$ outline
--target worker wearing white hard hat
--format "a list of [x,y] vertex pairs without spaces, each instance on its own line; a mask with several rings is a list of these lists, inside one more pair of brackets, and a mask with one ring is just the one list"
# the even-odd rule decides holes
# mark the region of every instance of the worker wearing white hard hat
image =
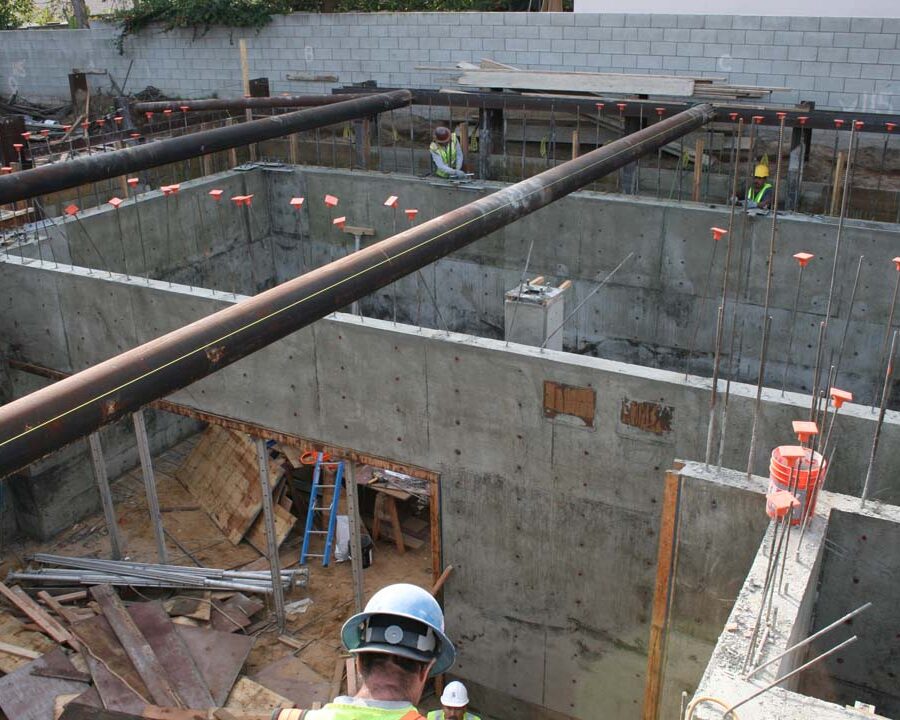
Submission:
[[352,696],[339,696],[322,708],[314,710],[282,709],[273,713],[272,720],[425,720],[416,708],[428,678],[443,673],[454,664],[456,650],[444,631],[444,618],[440,606],[428,591],[410,584],[396,584],[384,588],[373,595],[363,612],[353,616],[343,626],[341,636],[344,647],[355,656],[356,670],[361,679],[359,690]]
[[481,720],[478,716],[468,711],[469,698],[466,687],[460,681],[453,681],[446,686],[440,700],[442,708],[429,713],[426,720]]

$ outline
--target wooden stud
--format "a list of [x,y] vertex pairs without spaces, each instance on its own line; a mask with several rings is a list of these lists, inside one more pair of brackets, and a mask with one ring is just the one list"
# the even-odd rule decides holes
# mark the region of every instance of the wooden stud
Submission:
[[834,172],[834,177],[833,181],[829,212],[830,215],[835,215],[840,211],[844,171],[843,170],[846,158],[845,154],[842,150],[838,154]]
[[73,646],[74,639],[68,631],[49,615],[38,605],[19,587],[10,588],[0,581],[0,593],[27,616],[46,634],[58,643]]
[[580,150],[579,131],[577,130],[572,130],[571,151],[571,159],[574,160],[578,158]]
[[697,139],[695,144],[694,165],[692,199],[695,203],[700,201],[701,184],[703,169],[704,139]]
[[30,659],[36,659],[42,656],[42,654],[33,650],[8,643],[0,641],[0,652],[10,654],[19,657]]

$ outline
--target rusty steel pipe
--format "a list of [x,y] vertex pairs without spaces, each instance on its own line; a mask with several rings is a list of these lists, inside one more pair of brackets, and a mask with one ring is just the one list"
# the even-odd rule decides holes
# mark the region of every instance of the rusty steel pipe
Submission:
[[412,94],[405,89],[367,96],[320,107],[306,109],[247,122],[139,145],[107,153],[96,153],[69,161],[50,164],[10,175],[0,176],[0,205],[48,194],[87,183],[131,174],[142,170],[259,142],[302,131],[368,116],[405,106],[411,102]]
[[268,97],[249,97],[195,100],[182,100],[135,102],[131,106],[132,111],[139,114],[148,112],[161,113],[165,110],[170,110],[176,113],[181,112],[181,108],[187,107],[189,111],[212,111],[281,108],[314,107],[346,101],[347,95],[283,95]]
[[389,284],[569,194],[711,121],[715,113],[710,105],[697,106],[591,152],[372,245],[96,365],[0,408],[0,478],[156,399],[184,387]]

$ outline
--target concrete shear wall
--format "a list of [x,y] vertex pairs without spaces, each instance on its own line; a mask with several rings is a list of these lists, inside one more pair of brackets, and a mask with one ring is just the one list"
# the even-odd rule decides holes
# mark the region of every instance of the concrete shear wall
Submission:
[[[316,323],[173,395],[173,401],[441,472],[444,561],[458,568],[446,594],[448,626],[460,645],[459,675],[562,715],[579,718],[636,717],[642,696],[663,473],[675,457],[697,457],[706,439],[707,395],[704,383],[662,371],[482,339],[339,315]],[[68,361],[76,370],[116,353],[118,345],[135,346],[229,304],[230,296],[143,280],[87,276],[86,271],[12,259],[0,265],[3,288],[9,288],[8,310],[0,316],[0,328],[29,360],[51,364]],[[593,428],[572,416],[545,417],[543,402],[546,381],[596,390]],[[805,404],[802,397],[773,395],[766,398],[760,436],[759,469],[772,445],[790,440],[788,426]],[[672,408],[670,430],[638,426],[622,417],[623,399],[661,403]],[[735,437],[748,437],[754,388],[733,387],[731,427]],[[866,445],[872,423],[865,408],[850,408],[841,429],[849,447]],[[883,495],[898,496],[896,455],[881,455],[878,476]],[[900,438],[900,417],[890,412],[881,445],[888,448]],[[726,465],[743,466],[746,450],[738,446],[726,452]],[[46,317],[35,318],[33,298],[44,297]],[[69,338],[73,325],[88,339],[83,343]]]
[[[461,61],[477,63],[484,57],[526,69],[719,76],[731,83],[792,88],[772,96],[776,102],[814,101],[818,107],[890,112],[900,109],[900,20],[893,18],[772,17],[719,15],[664,15],[573,13],[468,13],[293,14],[278,17],[259,31],[217,27],[194,39],[192,30],[148,31],[126,40],[122,56],[115,48],[116,28],[96,22],[90,30],[33,30],[0,32],[0,78],[4,95],[18,91],[30,99],[68,98],[67,74],[74,68],[110,70],[120,84],[134,59],[128,89],[134,91],[152,85],[175,97],[238,96],[242,94],[236,37],[248,37],[251,77],[268,76],[274,92],[322,92],[334,85],[374,80],[382,87],[440,87],[448,85],[452,74],[419,70],[417,66],[451,66]],[[337,76],[337,83],[288,81],[291,74]]]

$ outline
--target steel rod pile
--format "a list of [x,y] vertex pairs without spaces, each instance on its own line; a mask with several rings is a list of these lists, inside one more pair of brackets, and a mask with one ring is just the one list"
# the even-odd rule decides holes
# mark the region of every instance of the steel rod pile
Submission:
[[[106,584],[124,586],[190,588],[213,590],[229,590],[265,594],[271,594],[273,590],[271,570],[251,571],[229,570],[201,567],[194,567],[70,557],[39,553],[31,558],[41,565],[54,566],[13,573],[9,576],[11,580],[65,584],[80,584],[85,585]],[[308,568],[289,569],[280,572],[283,588],[288,591],[294,587],[306,585],[308,578]]]

